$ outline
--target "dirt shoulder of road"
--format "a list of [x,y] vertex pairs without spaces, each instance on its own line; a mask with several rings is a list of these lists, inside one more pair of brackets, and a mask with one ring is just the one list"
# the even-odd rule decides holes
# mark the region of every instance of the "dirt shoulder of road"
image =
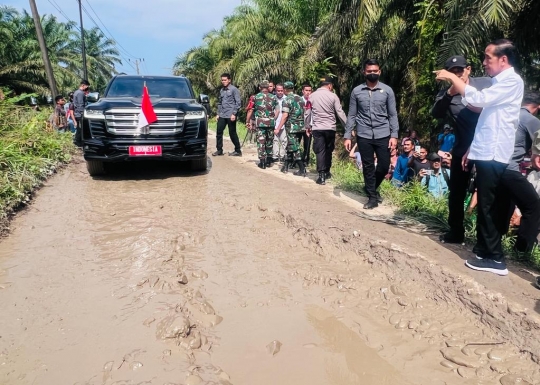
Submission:
[[323,229],[314,226],[315,212],[290,219],[290,213],[283,213],[283,220],[296,231],[310,233],[316,250],[320,244],[329,243],[339,250],[345,249],[398,273],[402,279],[411,278],[435,289],[430,294],[434,300],[440,300],[460,306],[507,341],[530,353],[536,361],[540,361],[540,341],[537,337],[540,330],[540,291],[533,284],[536,273],[525,268],[519,263],[509,262],[510,276],[500,277],[493,274],[473,271],[464,266],[464,261],[474,256],[471,250],[465,246],[444,245],[437,242],[435,236],[423,234],[362,218],[357,214],[392,216],[394,209],[383,204],[374,210],[364,210],[362,206],[367,201],[366,197],[343,191],[329,183],[323,187],[315,184],[316,175],[312,172],[305,178],[281,173],[276,165],[266,171],[256,168],[257,161],[256,146],[249,144],[243,148],[243,158],[234,158],[241,166],[255,168],[262,174],[269,174],[274,178],[284,179],[296,184],[300,184],[313,191],[305,193],[306,202],[320,211],[325,207],[317,207],[317,196],[321,194],[333,197],[337,202],[346,204],[351,210],[344,215],[340,214],[340,219],[332,218],[332,208],[326,207],[328,221]]

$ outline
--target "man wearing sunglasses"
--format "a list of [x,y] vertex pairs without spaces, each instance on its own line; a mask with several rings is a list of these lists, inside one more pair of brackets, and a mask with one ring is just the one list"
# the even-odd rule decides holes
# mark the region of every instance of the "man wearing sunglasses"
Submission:
[[[450,231],[439,238],[443,243],[464,243],[464,203],[470,179],[470,170],[464,171],[461,163],[463,156],[471,145],[481,110],[467,105],[452,85],[441,90],[437,96],[431,114],[438,119],[449,118],[454,128],[455,141],[452,151],[452,158],[450,170],[452,176],[449,187],[449,214],[448,223],[450,227]],[[466,84],[470,85],[480,91],[491,86],[491,79],[487,77],[474,78],[470,76],[472,69],[463,56],[452,56],[445,63],[444,68],[455,75]]]

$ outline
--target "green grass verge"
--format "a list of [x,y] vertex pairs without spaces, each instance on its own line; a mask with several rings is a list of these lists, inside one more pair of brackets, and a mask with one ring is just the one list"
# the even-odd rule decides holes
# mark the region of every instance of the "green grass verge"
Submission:
[[[243,123],[239,121],[237,123],[237,133],[239,137],[240,143],[242,143],[243,142],[248,130],[244,123]],[[218,131],[217,130],[217,122],[215,118],[213,118],[209,121],[208,125],[210,130],[214,132]],[[230,137],[228,128],[226,128],[224,132],[224,136],[226,137]]]
[[8,98],[0,102],[0,224],[5,225],[10,213],[17,207],[28,199],[29,194],[48,176],[52,174],[59,165],[69,162],[75,149],[72,143],[72,137],[70,133],[64,134],[47,130],[46,122],[51,112],[45,111],[37,113],[26,107],[20,107],[16,105],[18,100]]
[[[381,196],[385,199],[385,203],[395,207],[397,215],[411,218],[425,225],[429,228],[443,233],[449,229],[447,222],[448,212],[447,198],[436,199],[423,188],[419,182],[413,182],[400,189],[395,187],[388,181],[384,181],[380,188]],[[339,188],[362,195],[366,195],[363,190],[364,184],[362,172],[358,170],[355,164],[347,159],[336,159],[332,168],[333,182]],[[505,253],[513,259],[532,265],[535,269],[540,269],[540,250],[537,246],[530,255],[514,252],[513,247],[516,237],[510,233],[503,238],[503,246]],[[471,245],[475,243],[476,231],[476,224],[475,215],[465,215],[466,242]]]

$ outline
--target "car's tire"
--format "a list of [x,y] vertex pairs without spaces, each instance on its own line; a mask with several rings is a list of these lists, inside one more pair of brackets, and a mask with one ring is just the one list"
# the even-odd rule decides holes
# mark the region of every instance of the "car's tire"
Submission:
[[105,173],[105,169],[104,164],[102,161],[98,160],[87,160],[86,163],[88,172],[91,176],[95,176],[104,175]]
[[202,159],[192,160],[190,166],[191,166],[191,170],[196,171],[206,171],[207,169],[207,161],[206,157]]

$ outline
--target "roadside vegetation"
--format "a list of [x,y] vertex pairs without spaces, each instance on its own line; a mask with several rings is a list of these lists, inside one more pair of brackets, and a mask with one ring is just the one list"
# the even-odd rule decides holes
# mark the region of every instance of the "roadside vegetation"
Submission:
[[321,76],[334,75],[336,80],[336,91],[347,107],[351,89],[364,81],[361,70],[362,62],[369,57],[381,60],[382,70],[381,80],[393,88],[396,93],[399,110],[400,127],[417,130],[422,138],[434,145],[437,131],[446,122],[434,120],[430,114],[430,107],[439,88],[432,71],[439,68],[450,55],[464,54],[472,61],[476,76],[482,73],[481,63],[485,44],[491,40],[504,37],[513,39],[518,46],[522,60],[520,71],[528,86],[535,88],[540,82],[540,40],[530,38],[540,34],[540,25],[532,15],[540,15],[540,0],[450,0],[446,1],[408,0],[393,1],[387,0],[250,0],[244,2],[225,18],[221,27],[207,33],[201,44],[179,55],[174,66],[175,73],[188,76],[198,92],[210,95],[214,111],[220,86],[220,74],[228,72],[246,100],[256,90],[258,82],[265,79],[277,82],[291,80],[299,87],[305,81],[317,88]]
[[[401,189],[396,188],[388,181],[384,181],[379,189],[385,204],[395,207],[395,214],[393,218],[386,218],[392,223],[396,223],[406,227],[413,227],[415,222],[419,222],[432,232],[443,233],[449,230],[447,223],[448,211],[447,197],[436,199],[418,182],[411,182]],[[347,159],[336,159],[332,168],[333,178],[331,183],[344,190],[364,196],[364,182],[362,173],[355,164]],[[513,247],[516,238],[511,232],[503,238],[503,246],[505,253],[514,259],[532,265],[535,269],[540,269],[540,250],[537,246],[530,256],[514,252]],[[476,214],[465,214],[465,233],[466,243],[471,246],[476,242]]]
[[47,120],[52,111],[37,112],[27,107],[18,105],[28,95],[22,95],[18,97],[7,97],[0,101],[0,231],[4,230],[10,215],[17,207],[29,201],[29,197],[33,190],[40,185],[45,178],[54,173],[57,168],[69,161],[75,150],[72,141],[71,134],[60,133],[47,127]]
[[[0,5],[0,85],[13,91],[19,95],[23,93],[35,93],[41,105],[50,93],[32,16],[27,11],[19,12],[11,7]],[[74,91],[79,85],[83,75],[80,33],[74,22],[61,23],[54,15],[43,15],[41,18],[44,35],[52,65],[59,92],[65,96],[70,91]],[[88,77],[94,91],[101,91],[113,75],[117,73],[115,65],[121,64],[120,54],[114,41],[106,37],[97,27],[85,30],[85,39],[88,68]]]

